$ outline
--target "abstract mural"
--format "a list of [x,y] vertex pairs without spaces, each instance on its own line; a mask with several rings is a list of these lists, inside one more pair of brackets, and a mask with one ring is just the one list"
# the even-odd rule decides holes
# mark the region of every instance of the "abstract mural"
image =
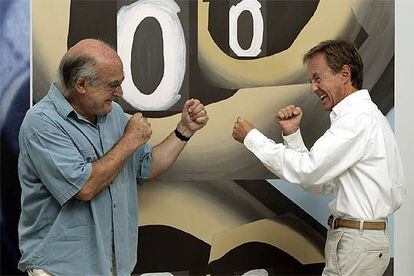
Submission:
[[280,108],[289,104],[301,105],[305,114],[301,124],[306,145],[310,147],[329,125],[329,117],[316,97],[311,95],[302,60],[303,53],[319,42],[326,39],[345,38],[354,42],[361,52],[365,65],[365,87],[385,115],[394,106],[394,1],[322,0],[309,1],[263,0],[140,0],[96,1],[74,0],[32,0],[33,102],[40,100],[46,93],[51,82],[56,79],[55,72],[60,59],[69,47],[85,37],[101,38],[113,45],[123,60],[125,77],[123,85],[124,96],[119,102],[127,114],[141,112],[148,117],[153,129],[151,144],[157,144],[175,128],[183,103],[190,98],[198,98],[205,104],[210,118],[208,126],[193,137],[171,170],[157,181],[139,187],[139,240],[137,273],[167,272],[177,275],[241,275],[259,268],[264,275],[312,275],[320,273],[323,267],[323,250],[326,228],[265,180],[275,178],[244,148],[232,139],[231,134],[234,121],[239,115],[253,122],[263,133],[281,142],[280,130],[275,123],[274,114]]

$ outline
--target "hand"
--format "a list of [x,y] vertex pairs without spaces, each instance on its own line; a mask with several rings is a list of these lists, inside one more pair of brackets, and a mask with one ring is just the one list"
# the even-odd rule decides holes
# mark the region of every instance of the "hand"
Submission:
[[232,135],[235,140],[241,143],[243,143],[246,136],[254,127],[251,123],[244,119],[240,117],[238,117],[234,125],[233,132],[233,134]]
[[146,118],[140,113],[135,113],[129,120],[125,128],[123,138],[125,138],[128,145],[135,149],[147,142],[150,139],[152,132],[150,123],[148,123]]
[[280,109],[277,113],[276,118],[277,122],[281,128],[283,132],[283,135],[287,136],[297,131],[303,114],[301,108],[293,105],[289,105],[284,108]]
[[190,99],[185,102],[182,113],[181,120],[177,126],[178,131],[182,134],[187,137],[191,137],[195,132],[204,127],[209,119],[202,103],[197,99]]

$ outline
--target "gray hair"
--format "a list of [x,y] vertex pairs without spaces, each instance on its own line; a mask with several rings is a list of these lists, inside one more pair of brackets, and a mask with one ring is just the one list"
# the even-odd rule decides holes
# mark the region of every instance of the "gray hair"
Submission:
[[85,54],[77,55],[66,53],[63,57],[61,61],[58,69],[59,85],[62,89],[62,93],[66,96],[68,92],[75,88],[76,82],[81,77],[93,85],[95,85],[100,78],[98,73],[96,60],[90,56]]

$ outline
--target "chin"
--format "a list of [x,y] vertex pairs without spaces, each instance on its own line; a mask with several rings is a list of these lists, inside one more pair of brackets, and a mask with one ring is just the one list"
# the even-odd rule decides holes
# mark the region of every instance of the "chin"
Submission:
[[324,110],[327,111],[331,111],[333,107],[332,105],[324,105]]
[[111,112],[112,110],[112,103],[105,103],[105,104],[102,109],[100,113],[100,115],[105,115]]

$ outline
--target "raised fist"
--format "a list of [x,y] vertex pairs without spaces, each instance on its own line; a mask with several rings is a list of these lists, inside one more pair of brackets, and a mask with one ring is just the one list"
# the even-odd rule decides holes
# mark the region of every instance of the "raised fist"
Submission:
[[151,126],[145,117],[143,117],[141,113],[135,113],[129,120],[125,128],[124,136],[127,140],[128,144],[135,149],[147,142],[150,138],[152,133]]
[[289,135],[295,132],[296,132],[299,127],[303,113],[300,107],[295,106],[293,105],[289,105],[279,110],[276,115],[276,120],[277,122],[280,126],[285,136]]

